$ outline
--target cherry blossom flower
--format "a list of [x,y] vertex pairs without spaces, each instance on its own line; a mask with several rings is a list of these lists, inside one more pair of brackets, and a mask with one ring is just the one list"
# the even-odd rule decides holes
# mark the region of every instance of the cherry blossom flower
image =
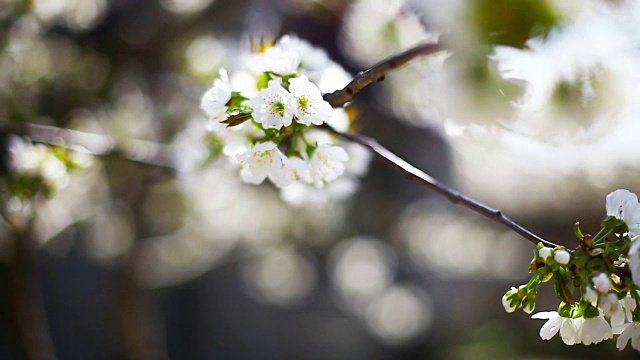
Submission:
[[606,211],[608,216],[613,216],[624,221],[628,228],[630,233],[636,236],[640,234],[640,204],[636,195],[625,189],[619,189],[607,195],[606,200]]
[[632,322],[624,325],[616,342],[616,346],[619,350],[623,350],[627,345],[630,339],[631,341],[631,346],[635,349],[640,351],[640,322]]
[[602,296],[598,307],[606,317],[610,319],[611,326],[614,333],[616,333],[616,329],[620,328],[624,324],[625,320],[625,314],[623,304],[621,300],[619,300],[615,293],[610,292],[604,296]]
[[201,107],[210,118],[216,120],[221,119],[227,110],[227,104],[231,98],[231,86],[227,72],[223,67],[219,71],[220,77],[215,80],[213,87],[208,90],[201,98]]
[[590,285],[585,286],[585,290],[583,298],[588,301],[592,303],[593,305],[597,304],[599,295],[598,294]]
[[592,281],[596,290],[601,293],[606,293],[610,290],[611,284],[611,282],[608,275],[604,273],[600,273],[592,278]]
[[602,313],[598,316],[593,318],[585,318],[578,327],[578,338],[584,345],[588,345],[598,343],[604,340],[611,339],[613,335],[611,327],[604,317]]
[[629,263],[629,270],[630,270],[633,282],[640,287],[640,253],[639,251],[640,247],[640,243],[639,239],[635,239],[632,243],[627,256]]
[[316,186],[321,187],[325,183],[333,181],[344,172],[344,164],[349,158],[347,152],[341,147],[327,144],[323,144],[316,149],[310,161],[312,177]]
[[330,119],[332,114],[333,110],[330,104],[324,100],[317,86],[309,81],[305,75],[300,77],[291,79],[289,89],[292,95],[290,106],[293,110],[298,122],[308,126],[312,124],[316,125],[320,125]]
[[540,337],[544,340],[549,340],[559,332],[564,343],[568,345],[573,345],[581,342],[578,337],[578,326],[581,322],[583,318],[573,319],[560,316],[557,311],[550,311],[548,312],[540,312],[532,315],[531,319],[544,319],[548,320],[542,327],[540,331]]
[[295,180],[300,180],[308,183],[312,181],[310,166],[306,161],[298,157],[283,157],[283,167],[276,178],[272,179],[276,185],[281,188],[290,186]]
[[269,80],[268,87],[260,90],[260,95],[248,101],[248,105],[253,109],[253,117],[256,122],[261,123],[263,127],[279,129],[285,126],[291,125],[293,117],[293,112],[290,106],[292,99],[292,95],[284,88],[278,80]]
[[301,58],[299,53],[294,49],[286,48],[277,44],[276,45],[268,48],[263,52],[254,54],[253,63],[256,69],[260,72],[271,72],[280,75],[288,75],[296,73],[300,64]]
[[268,176],[273,182],[273,179],[279,180],[281,175],[280,172],[283,165],[282,163],[284,155],[279,151],[275,143],[268,141],[268,142],[257,144],[251,150],[235,156],[241,165],[241,178],[246,182],[256,184],[261,184]]

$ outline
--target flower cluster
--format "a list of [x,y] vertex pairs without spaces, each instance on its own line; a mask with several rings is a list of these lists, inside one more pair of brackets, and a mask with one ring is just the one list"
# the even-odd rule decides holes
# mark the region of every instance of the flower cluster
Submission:
[[349,174],[350,152],[334,138],[318,127],[327,123],[339,131],[348,131],[350,121],[345,109],[335,109],[323,98],[322,93],[339,89],[349,81],[349,76],[342,68],[328,58],[324,52],[293,36],[287,35],[270,45],[264,46],[249,56],[246,66],[230,74],[223,68],[219,70],[219,76],[201,99],[201,107],[209,118],[210,146],[214,158],[223,154],[239,167],[243,181],[257,185],[268,179],[276,186],[282,189],[301,184],[315,188],[321,188],[345,174],[355,176],[361,174]]
[[[553,280],[555,291],[560,303],[557,311],[540,312],[533,315],[533,319],[547,319],[540,331],[541,338],[547,340],[559,333],[566,345],[598,343],[617,335],[617,349],[623,350],[630,341],[633,348],[640,351],[640,284],[640,256],[638,252],[640,245],[640,204],[636,195],[627,190],[619,189],[606,196],[606,217],[603,221],[599,233],[594,236],[582,233],[577,222],[574,231],[580,242],[574,250],[559,246],[554,249],[538,244],[530,269],[532,276],[528,283],[510,290],[503,296],[502,303],[508,313],[520,308],[529,314],[534,310],[538,284]],[[581,295],[576,300],[574,294]]]
[[9,193],[18,199],[27,200],[41,193],[48,197],[52,196],[58,190],[64,187],[68,182],[68,171],[89,166],[90,158],[80,153],[73,152],[61,147],[53,147],[41,144],[33,144],[28,140],[13,135],[8,143],[10,176],[8,183]]

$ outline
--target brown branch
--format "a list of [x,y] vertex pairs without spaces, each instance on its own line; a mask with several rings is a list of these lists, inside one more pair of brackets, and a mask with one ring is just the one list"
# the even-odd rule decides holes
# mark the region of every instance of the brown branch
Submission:
[[386,74],[406,64],[416,58],[432,54],[446,49],[441,40],[437,43],[427,43],[418,45],[403,52],[388,58],[357,74],[350,83],[342,89],[324,95],[324,100],[328,102],[333,108],[342,107],[353,99],[356,94],[371,83],[383,81]]
[[326,124],[322,125],[322,127],[342,138],[355,142],[368,148],[385,161],[392,167],[404,173],[409,179],[414,180],[431,189],[437,192],[454,204],[460,205],[469,209],[483,216],[507,227],[534,244],[541,242],[545,246],[554,248],[558,245],[542,238],[505,216],[500,210],[492,208],[462,194],[440,182],[407,162],[379,144],[376,140],[360,134],[355,134],[343,133],[338,131]]

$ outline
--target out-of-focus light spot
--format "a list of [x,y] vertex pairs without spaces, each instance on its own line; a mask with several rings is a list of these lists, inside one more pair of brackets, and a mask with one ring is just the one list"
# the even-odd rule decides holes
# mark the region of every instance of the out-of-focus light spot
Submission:
[[68,177],[68,186],[60,189],[53,198],[39,206],[36,215],[35,227],[36,231],[36,238],[39,243],[43,244],[66,228],[75,223],[93,216],[102,210],[101,206],[103,205],[107,197],[107,187],[106,182],[101,173],[97,166],[70,173]]
[[252,295],[256,296],[259,300],[276,305],[290,305],[299,302],[314,288],[316,281],[316,271],[311,261],[290,246],[280,248],[249,261],[244,267],[243,276]]
[[330,256],[331,278],[343,300],[354,309],[367,302],[372,297],[384,289],[392,283],[394,274],[396,261],[394,253],[388,246],[376,239],[365,237],[355,237],[341,242],[332,250]]
[[514,270],[523,262],[527,261],[531,250],[527,242],[517,238],[517,235],[475,221],[464,215],[449,213],[446,208],[424,202],[417,202],[405,210],[400,221],[399,230],[400,236],[405,244],[409,255],[417,264],[450,275],[477,277],[494,277],[510,279],[519,272]]
[[87,249],[90,256],[102,262],[112,260],[117,257],[126,254],[133,244],[134,240],[133,230],[129,220],[127,212],[124,212],[116,207],[99,213],[92,219],[90,227],[90,235],[86,237],[87,241]]
[[186,60],[189,67],[195,74],[200,76],[207,75],[209,76],[217,74],[216,69],[221,65],[223,49],[219,42],[213,36],[203,36],[195,39],[188,47],[186,53]]
[[415,287],[397,285],[389,288],[371,301],[366,310],[365,321],[368,329],[384,342],[391,345],[401,345],[414,340],[431,326],[434,317],[432,301],[429,296],[423,291]]
[[139,279],[147,286],[153,288],[178,284],[200,275],[219,263],[235,244],[233,238],[221,236],[213,236],[199,224],[192,224],[187,227],[178,230],[167,235],[145,239],[140,256],[136,264],[136,272]]
[[161,0],[160,2],[163,8],[167,10],[176,14],[187,15],[194,14],[199,12],[203,10],[212,4],[214,0]]
[[33,10],[37,17],[44,22],[50,24],[56,22],[61,22],[70,28],[76,30],[86,30],[94,28],[102,19],[106,13],[108,7],[106,0],[93,0],[89,1],[81,0],[33,0]]

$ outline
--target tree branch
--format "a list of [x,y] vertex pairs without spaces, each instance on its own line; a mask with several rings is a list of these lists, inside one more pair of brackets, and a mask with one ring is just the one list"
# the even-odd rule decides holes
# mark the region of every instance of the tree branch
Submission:
[[420,44],[401,53],[390,57],[357,74],[351,82],[345,87],[332,93],[325,94],[323,97],[333,108],[342,107],[353,99],[356,94],[371,83],[383,81],[386,74],[406,64],[416,58],[432,54],[445,49],[441,40],[437,43],[432,43]]
[[45,144],[62,146],[72,150],[84,151],[97,156],[120,156],[128,160],[148,165],[174,170],[170,146],[150,141],[134,139],[130,139],[122,143],[118,143],[113,137],[103,134],[91,133],[53,126],[33,124],[26,124],[26,126],[3,129],[3,132],[17,135],[28,136],[32,141]]
[[385,161],[393,168],[405,174],[408,179],[414,180],[431,189],[437,192],[454,204],[463,206],[483,216],[507,227],[521,236],[534,244],[541,242],[546,246],[554,248],[558,245],[544,239],[528,230],[502,214],[500,210],[492,208],[462,194],[440,182],[429,175],[410,164],[381,145],[374,139],[368,137],[357,133],[352,134],[339,132],[327,124],[320,126],[342,138],[355,142],[368,148]]

